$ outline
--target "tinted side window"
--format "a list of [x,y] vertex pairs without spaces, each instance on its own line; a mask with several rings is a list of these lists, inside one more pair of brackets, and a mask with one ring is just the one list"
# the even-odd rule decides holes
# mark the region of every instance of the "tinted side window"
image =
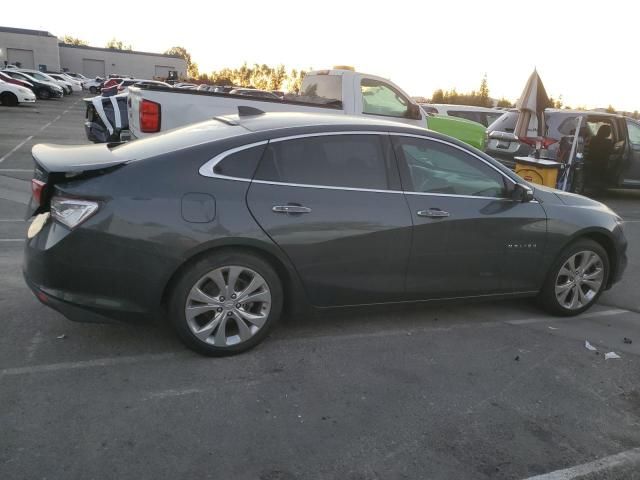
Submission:
[[403,179],[405,190],[424,193],[464,195],[501,198],[505,197],[505,179],[501,174],[475,157],[457,148],[439,142],[409,137],[395,137],[396,151],[399,158],[403,158],[406,164],[405,171],[409,178]]
[[270,143],[266,149],[255,178],[260,180],[287,183],[373,189],[388,189],[388,184],[382,140],[379,135],[329,135],[296,139]]
[[260,145],[258,146],[242,150],[229,155],[221,161],[217,163],[213,170],[215,174],[224,176],[248,179],[252,179],[266,145]]

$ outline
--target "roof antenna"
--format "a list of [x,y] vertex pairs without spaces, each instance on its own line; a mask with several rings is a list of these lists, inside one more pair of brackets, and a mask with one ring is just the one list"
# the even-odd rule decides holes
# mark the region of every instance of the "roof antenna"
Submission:
[[240,117],[251,116],[261,115],[265,114],[265,112],[259,109],[253,107],[245,106],[238,106],[238,114]]

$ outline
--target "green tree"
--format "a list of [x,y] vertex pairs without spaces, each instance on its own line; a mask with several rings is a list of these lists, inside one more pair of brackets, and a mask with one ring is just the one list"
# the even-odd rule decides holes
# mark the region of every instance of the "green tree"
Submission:
[[551,108],[560,109],[564,106],[563,105],[562,95],[560,95],[557,100],[552,96],[549,97],[549,100],[545,108]]
[[514,103],[503,97],[499,100],[498,101],[496,106],[499,107],[512,108],[514,107]]
[[120,50],[124,50],[131,51],[132,49],[132,45],[130,44],[125,44],[122,40],[118,40],[115,38],[113,38],[107,43],[106,48]]
[[638,111],[639,110],[635,110],[632,115],[634,119],[640,119],[640,115]]
[[441,89],[437,89],[439,90],[434,91],[430,103],[438,104],[445,103],[444,98],[445,100],[445,94],[443,90]]
[[609,104],[608,108],[606,110],[607,113],[616,113],[616,111],[614,107],[610,104]]
[[[489,95],[489,91],[487,78],[487,74],[485,73],[481,82],[480,88],[478,93],[479,101],[479,106],[491,107],[491,101]],[[471,92],[474,93],[476,92]]]
[[89,43],[76,37],[74,37],[70,35],[64,35],[63,37],[59,38],[60,41],[65,44],[83,46],[89,45],[87,44]]
[[180,46],[174,46],[164,52],[165,54],[170,55],[174,55],[184,59],[187,65],[187,74],[189,78],[195,79],[199,78],[199,71],[197,63],[193,62],[191,55],[184,47]]

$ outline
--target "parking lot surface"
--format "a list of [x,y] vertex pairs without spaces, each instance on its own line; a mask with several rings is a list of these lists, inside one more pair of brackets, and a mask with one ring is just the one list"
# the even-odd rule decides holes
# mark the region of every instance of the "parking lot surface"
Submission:
[[[0,107],[0,309],[2,321],[0,340],[0,479],[132,478],[143,479],[207,478],[276,480],[283,479],[523,479],[581,465],[622,453],[629,460],[597,471],[587,465],[588,477],[549,476],[544,478],[640,478],[636,449],[640,444],[640,276],[640,191],[613,191],[600,198],[625,219],[630,263],[623,281],[601,297],[599,304],[583,315],[567,319],[549,317],[528,300],[345,310],[288,319],[260,346],[246,354],[224,359],[203,358],[183,348],[163,324],[139,326],[78,324],[41,305],[24,284],[21,273],[23,240],[28,224],[24,219],[32,167],[30,148],[37,143],[87,143],[82,126],[84,102],[77,96],[16,108]],[[622,358],[606,361],[603,354],[614,351]],[[584,348],[587,339],[598,352]]]

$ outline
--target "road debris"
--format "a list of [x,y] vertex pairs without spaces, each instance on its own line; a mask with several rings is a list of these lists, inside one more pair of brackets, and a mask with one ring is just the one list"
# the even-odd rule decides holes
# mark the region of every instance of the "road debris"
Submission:
[[520,359],[519,355],[514,358],[515,361],[519,361]]
[[624,337],[623,342],[626,344],[632,344],[632,339],[628,338],[629,337]]
[[558,328],[556,327],[548,326],[548,329],[553,330],[558,330]]
[[609,352],[605,354],[605,360],[612,359],[621,359],[621,357],[617,354],[614,352]]
[[62,334],[56,337],[58,339],[63,339],[67,338],[66,334]]
[[585,340],[585,348],[591,351],[597,351],[597,348],[590,344],[591,343],[587,340]]

